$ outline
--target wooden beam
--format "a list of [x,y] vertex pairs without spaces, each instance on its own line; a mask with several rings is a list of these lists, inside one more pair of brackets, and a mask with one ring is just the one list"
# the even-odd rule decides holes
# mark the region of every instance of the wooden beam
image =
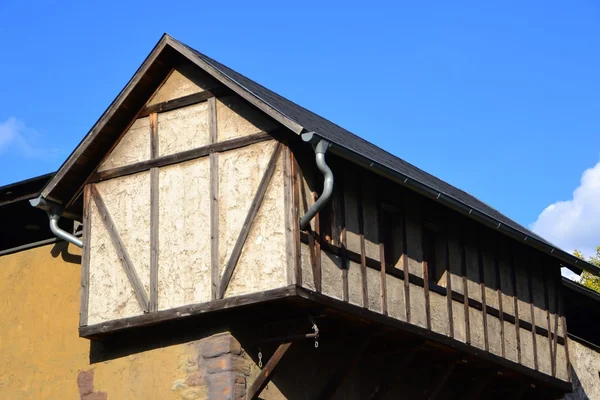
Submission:
[[364,207],[362,187],[362,174],[355,182],[355,191],[357,198],[358,219],[361,257],[360,261],[361,269],[362,304],[363,308],[368,308],[368,290],[367,277],[366,254],[366,250],[364,234]]
[[[460,240],[461,262],[461,270],[463,287],[463,291],[465,300],[469,298],[468,291],[468,283],[466,261],[466,252],[463,233],[461,232]],[[470,325],[469,306],[467,300],[464,303],[465,329],[465,340],[467,344],[471,344],[470,333]]]
[[572,383],[572,373],[570,360],[568,342],[569,344],[567,325],[567,321],[565,315],[565,310],[563,293],[564,287],[561,285],[559,285],[559,290],[557,294],[559,297],[559,314],[561,317],[564,342],[565,355],[568,381]]
[[94,173],[90,179],[90,182],[96,182],[146,171],[154,167],[161,167],[187,161],[198,158],[205,157],[214,152],[222,152],[236,149],[248,146],[253,144],[272,139],[271,134],[264,132],[261,132],[250,135],[232,139],[173,154],[167,155],[144,161],[128,165]]
[[223,298],[225,294],[238,261],[251,229],[253,223],[261,205],[271,180],[274,174],[279,156],[282,147],[281,143],[277,143],[263,176],[260,182],[239,235],[233,248],[230,257],[222,275],[219,290],[219,294],[218,298]]
[[346,215],[345,195],[344,194],[346,182],[345,181],[345,176],[342,176],[338,181],[338,195],[340,203],[341,221],[342,228],[340,234],[341,247],[343,250],[341,255],[342,263],[342,297],[344,301],[349,302],[349,284],[348,280],[349,264],[347,253],[347,238]]
[[434,400],[439,394],[450,377],[456,367],[456,362],[452,362],[446,369],[444,373],[440,378],[433,388],[433,389],[428,397],[429,400]]
[[377,190],[376,198],[377,196],[376,208],[378,223],[378,232],[380,267],[380,296],[381,310],[382,314],[387,315],[388,313],[387,296],[386,261],[385,254],[384,231],[383,227],[385,224],[379,190]]
[[563,289],[560,283],[560,278],[555,280],[555,299],[554,318],[553,349],[553,353],[552,366],[553,376],[556,376],[557,362],[557,353],[558,331],[559,309],[560,309],[559,302],[559,290]]
[[292,342],[288,342],[280,345],[264,367],[260,372],[257,377],[248,390],[246,398],[248,400],[256,400],[262,391],[271,380],[276,372],[276,368],[283,357],[287,352],[292,344]]
[[[220,259],[219,246],[219,182],[218,155],[217,151],[209,154],[210,182],[209,181],[210,210],[211,253],[211,299],[217,299],[219,292]],[[216,98],[208,98],[209,116],[209,122],[210,144],[218,143],[218,135]]]
[[[314,256],[315,263],[314,264],[313,276],[315,288],[318,292],[322,292],[322,278],[321,247],[322,239],[321,235],[320,218],[320,212],[317,212],[314,217],[314,232],[316,236],[313,246]],[[318,198],[318,193],[314,191],[312,193],[314,203]]]
[[134,267],[131,259],[118,233],[117,229],[102,197],[95,184],[91,184],[91,195],[95,203],[106,230],[109,235],[117,253],[120,262],[134,290],[134,293],[141,309],[145,312],[149,311],[148,297],[138,275]]
[[495,253],[494,255],[494,264],[497,286],[497,291],[498,305],[500,325],[501,345],[501,353],[502,357],[505,357],[506,347],[505,340],[504,317],[503,305],[502,290],[502,283],[500,269],[500,265],[498,257]]
[[[512,283],[513,287],[513,296],[514,312],[515,320],[519,320],[518,298],[517,293],[517,288],[516,269],[513,256],[511,256],[510,262]],[[518,363],[521,363],[522,359],[521,349],[520,334],[520,324],[515,324],[516,335],[517,357]],[[514,254],[514,250],[510,253]]]
[[403,211],[401,220],[402,240],[402,248],[401,261],[404,274],[403,285],[404,283],[405,298],[406,320],[409,324],[411,320],[410,288],[410,273],[408,264],[407,253],[407,239],[406,208],[405,198],[403,201]]
[[136,118],[141,118],[149,115],[153,113],[158,113],[170,111],[204,102],[214,97],[226,94],[226,88],[218,88],[209,89],[201,92],[188,95],[145,107],[139,112]]
[[332,399],[343,382],[351,368],[357,365],[369,347],[372,341],[372,337],[369,333],[359,346],[353,351],[352,355],[342,360],[340,366],[334,370],[333,376],[328,380],[320,394],[317,398],[319,400],[328,400]]
[[552,336],[551,333],[550,306],[548,286],[548,279],[549,277],[547,273],[545,268],[542,267],[542,278],[544,286],[544,304],[546,311],[546,322],[548,333],[549,331],[548,338],[548,342],[550,358],[552,376],[555,376],[555,370],[553,361],[554,357]]
[[454,328],[453,311],[452,288],[452,277],[450,263],[450,259],[449,244],[448,235],[449,233],[448,226],[446,223],[446,228],[444,238],[445,255],[446,273],[446,290],[447,309],[449,328],[449,336],[454,339]]
[[296,255],[295,232],[295,226],[298,222],[295,217],[293,198],[293,185],[291,159],[291,152],[289,146],[286,145],[282,154],[283,176],[283,186],[285,230],[286,262],[287,285],[291,285],[296,283],[295,266]]
[[297,285],[302,285],[303,280],[302,276],[301,255],[301,245],[300,238],[299,219],[300,201],[299,197],[300,189],[298,185],[302,182],[299,178],[299,167],[293,152],[290,152],[291,164],[292,170],[291,172],[293,180],[292,184],[293,190],[293,210],[294,214],[293,220],[294,236],[295,256],[294,265],[295,263],[295,280]]
[[483,255],[481,249],[481,243],[476,243],[477,249],[478,266],[479,274],[479,283],[482,302],[483,329],[484,337],[484,347],[485,351],[489,351],[489,339],[488,335],[487,312],[487,304],[486,299],[485,270],[483,260]]
[[[150,187],[150,275],[150,287],[149,312],[156,312],[158,309],[158,269],[159,247],[159,168],[152,168],[150,171],[151,178]],[[158,157],[159,151],[158,126],[157,114],[153,112],[150,116],[151,138],[151,159]]]
[[[532,273],[531,269],[534,268],[530,265],[527,271],[527,276],[529,296],[529,301],[531,317],[531,322],[533,327],[536,327],[535,316],[535,311],[533,289],[532,277]],[[534,369],[537,370],[539,369],[538,360],[537,350],[537,346],[536,329],[531,329],[532,335],[533,351],[534,361]],[[532,259],[529,259],[530,264]]]
[[[425,303],[425,307],[426,325],[427,329],[431,330],[431,320],[430,301],[429,286],[430,286],[428,258],[430,255],[425,253],[425,246],[429,246],[425,242],[425,234],[424,225],[422,219],[422,215],[420,215],[419,224],[420,224],[421,240],[421,257],[423,280],[423,284]],[[431,251],[435,252],[435,247]]]
[[86,326],[88,322],[90,268],[91,242],[91,188],[89,184],[84,187],[83,210],[83,243],[81,272],[80,301],[79,326]]

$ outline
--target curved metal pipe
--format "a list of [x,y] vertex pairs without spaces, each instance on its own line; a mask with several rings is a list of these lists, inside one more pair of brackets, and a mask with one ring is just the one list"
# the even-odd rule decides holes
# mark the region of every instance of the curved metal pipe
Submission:
[[59,204],[55,203],[40,196],[40,197],[30,200],[30,204],[34,207],[39,208],[47,212],[49,219],[49,224],[51,232],[57,237],[75,245],[82,249],[84,242],[75,236],[65,231],[59,227],[58,222],[61,216],[62,208]]
[[[320,196],[300,219],[300,230],[307,230],[313,217],[317,214],[330,198],[333,192],[334,184],[334,177],[332,171],[326,163],[325,154],[330,144],[329,142],[323,139],[320,139],[314,148],[316,164],[320,172],[323,174],[324,178],[323,190]],[[307,140],[312,140],[313,136],[311,133]]]

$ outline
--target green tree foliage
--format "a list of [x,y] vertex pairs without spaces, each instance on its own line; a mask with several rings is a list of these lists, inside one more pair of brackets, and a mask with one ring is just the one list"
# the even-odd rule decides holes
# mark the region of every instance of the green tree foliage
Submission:
[[[580,283],[588,288],[600,293],[600,276],[595,276],[585,271],[584,271],[580,279]],[[588,258],[587,261],[592,264],[600,267],[600,246],[596,246],[596,255]],[[574,255],[582,259],[585,259],[583,255],[579,250],[574,250]]]

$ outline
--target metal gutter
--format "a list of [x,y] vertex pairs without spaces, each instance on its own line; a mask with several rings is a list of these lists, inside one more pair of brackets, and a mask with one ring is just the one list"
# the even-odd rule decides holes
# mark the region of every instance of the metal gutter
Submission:
[[84,247],[81,239],[70,233],[65,231],[58,226],[58,222],[61,216],[63,210],[61,205],[57,204],[40,196],[30,201],[30,204],[34,207],[44,210],[47,212],[49,219],[49,226],[52,233],[57,237],[75,245],[80,248]]

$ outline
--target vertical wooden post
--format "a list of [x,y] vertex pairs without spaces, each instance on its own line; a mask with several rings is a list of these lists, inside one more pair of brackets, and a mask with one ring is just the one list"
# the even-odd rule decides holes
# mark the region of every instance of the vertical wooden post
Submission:
[[447,310],[449,325],[449,336],[454,339],[454,329],[452,295],[452,277],[450,263],[449,240],[449,233],[448,224],[446,224],[444,239],[445,254],[446,274],[446,290]]
[[[316,235],[316,239],[313,247],[315,263],[315,269],[313,272],[314,276],[313,277],[316,291],[320,293],[322,290],[322,276],[321,253],[321,241],[322,241],[320,225],[320,212],[317,212],[314,218],[314,223],[315,227],[314,231]],[[318,193],[313,191],[313,202],[318,199]]]
[[[159,168],[152,168],[150,172],[150,195],[151,197],[150,206],[150,281],[149,312],[156,312],[158,309],[158,270],[159,248]],[[159,157],[158,121],[156,112],[149,115],[151,131],[151,159]]]
[[406,209],[406,205],[404,202],[402,217],[401,221],[402,225],[402,254],[401,256],[404,275],[405,303],[406,311],[406,319],[409,324],[411,320],[410,290],[410,275],[407,256],[407,236]]
[[300,201],[299,199],[300,189],[298,185],[302,183],[299,177],[300,172],[298,164],[293,152],[290,152],[291,163],[292,171],[291,171],[293,182],[292,180],[293,194],[293,207],[294,215],[293,219],[294,225],[294,245],[296,249],[295,252],[295,280],[297,285],[302,285],[301,249],[300,237],[299,218]]
[[565,317],[565,311],[563,293],[563,286],[559,284],[559,291],[557,294],[559,297],[559,312],[562,323],[563,336],[564,340],[565,356],[566,360],[567,374],[569,382],[572,382],[572,373],[569,352],[568,342],[569,342],[567,326],[567,321]]
[[[220,291],[220,275],[219,232],[219,182],[218,159],[218,153],[213,152],[209,156],[210,180],[209,185],[210,207],[210,221],[211,243],[211,298],[214,300],[218,298]],[[209,113],[209,121],[210,143],[218,143],[218,135],[216,99],[213,97],[208,99]]]
[[90,184],[84,185],[83,210],[83,254],[81,270],[80,302],[79,325],[84,326],[88,325],[89,303],[89,292],[90,270],[90,255],[91,251],[90,247],[91,241],[91,188]]
[[345,182],[342,178],[338,178],[338,189],[341,212],[341,220],[342,228],[340,233],[340,237],[342,252],[341,256],[342,260],[342,281],[343,301],[349,302],[349,287],[348,278],[349,262],[347,252],[347,238],[346,217],[345,194],[344,196]]
[[291,159],[291,152],[289,146],[286,145],[282,153],[284,200],[285,224],[286,261],[287,267],[286,276],[287,274],[287,284],[292,285],[296,283],[295,263],[296,257],[296,245],[294,240],[296,236],[295,232],[298,222],[295,218],[296,213],[294,209],[293,194],[293,185]]
[[505,348],[506,346],[505,341],[504,318],[503,306],[502,291],[502,285],[499,260],[497,254],[494,254],[494,263],[495,271],[497,286],[497,290],[498,304],[500,325],[501,345],[501,354],[504,359],[505,357]]
[[[531,264],[527,270],[527,274],[529,297],[529,303],[530,307],[532,330],[531,328],[532,334],[533,351],[534,359],[534,366],[535,370],[539,370],[538,362],[537,349],[537,345],[535,313],[534,300],[532,278],[532,268],[535,267]],[[528,257],[529,262],[531,263],[531,257]]]
[[363,301],[363,307],[368,309],[368,293],[367,276],[366,257],[366,253],[364,233],[364,208],[363,195],[362,176],[359,177],[361,178],[356,180],[356,189],[358,214],[359,232],[360,237],[361,257],[361,278]]
[[461,270],[463,286],[464,302],[465,326],[465,341],[467,344],[471,344],[470,331],[470,325],[469,304],[468,283],[466,261],[466,252],[464,238],[464,234],[461,230],[460,235],[461,263]]
[[[380,292],[381,302],[381,313],[388,316],[387,297],[386,263],[385,252],[385,235],[384,230],[385,222],[383,216],[382,204],[380,191],[377,189],[376,199],[376,209],[378,221],[378,238],[379,246],[380,268],[380,284],[381,288]],[[380,187],[379,183],[376,188]]]
[[512,283],[514,292],[513,293],[513,299],[515,319],[516,338],[517,352],[517,357],[518,363],[521,363],[522,356],[521,354],[520,331],[520,324],[518,304],[517,285],[516,273],[516,269],[514,259],[514,251],[515,250],[511,249],[511,257],[510,262]]
[[484,335],[484,345],[485,351],[489,351],[489,339],[488,335],[487,312],[487,307],[485,285],[485,270],[483,260],[483,256],[481,248],[481,242],[476,243],[477,249],[478,266],[480,283],[479,281],[482,301],[483,331]]
[[429,287],[429,267],[428,260],[429,254],[427,254],[425,250],[425,246],[428,246],[425,239],[426,233],[425,235],[424,225],[422,219],[422,215],[420,215],[419,224],[420,222],[421,242],[421,258],[423,279],[423,283],[425,303],[426,325],[427,329],[431,330],[430,300]]
[[544,306],[546,310],[546,320],[548,335],[548,341],[549,351],[551,363],[551,372],[553,377],[555,377],[555,366],[553,361],[554,357],[553,350],[552,331],[551,327],[549,294],[548,285],[548,279],[549,277],[544,267],[542,267],[542,276],[544,287]]

